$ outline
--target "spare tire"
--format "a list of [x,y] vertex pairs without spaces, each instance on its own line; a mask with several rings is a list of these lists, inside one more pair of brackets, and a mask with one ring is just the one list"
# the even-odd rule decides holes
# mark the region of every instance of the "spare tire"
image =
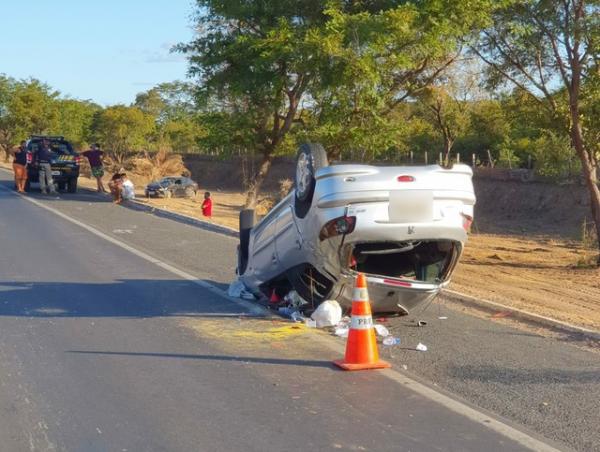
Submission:
[[299,149],[296,158],[295,183],[295,213],[300,218],[304,218],[310,209],[316,184],[316,179],[315,175],[318,169],[328,166],[328,162],[327,155],[322,145],[315,143],[304,143]]

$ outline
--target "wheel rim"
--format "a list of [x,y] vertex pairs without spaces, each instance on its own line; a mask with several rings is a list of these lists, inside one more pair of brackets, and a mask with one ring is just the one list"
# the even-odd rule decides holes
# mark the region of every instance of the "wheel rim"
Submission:
[[311,182],[312,174],[309,156],[303,153],[299,157],[297,162],[296,171],[296,188],[299,196],[304,196]]

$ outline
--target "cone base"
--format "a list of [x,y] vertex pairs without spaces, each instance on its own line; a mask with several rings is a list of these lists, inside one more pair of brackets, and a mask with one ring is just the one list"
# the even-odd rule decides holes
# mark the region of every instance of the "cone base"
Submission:
[[342,360],[336,360],[332,362],[337,366],[344,370],[351,371],[362,370],[391,368],[391,364],[385,361],[381,360],[376,361],[376,362],[355,364],[351,363],[347,363]]

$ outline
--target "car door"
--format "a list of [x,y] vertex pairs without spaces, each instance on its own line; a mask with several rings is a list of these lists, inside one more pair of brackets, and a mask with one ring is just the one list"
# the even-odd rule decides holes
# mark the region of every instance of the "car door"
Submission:
[[174,182],[174,193],[173,193],[175,197],[182,197],[184,194],[184,190],[182,180],[181,178],[177,178]]

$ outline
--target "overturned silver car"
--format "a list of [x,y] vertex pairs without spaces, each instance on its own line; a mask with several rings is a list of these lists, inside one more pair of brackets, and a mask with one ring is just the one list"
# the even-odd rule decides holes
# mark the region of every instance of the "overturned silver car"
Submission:
[[317,144],[303,144],[296,158],[295,188],[261,220],[255,224],[254,212],[248,209],[240,214],[240,239],[237,274],[247,289],[257,295],[283,294],[292,289],[313,306],[327,299],[336,299],[343,306],[350,306],[354,279],[358,271],[366,273],[373,312],[407,313],[416,307],[430,301],[447,284],[462,252],[473,217],[475,199],[470,166],[457,164],[448,169],[438,165],[389,167],[354,164],[329,165],[323,148]]

